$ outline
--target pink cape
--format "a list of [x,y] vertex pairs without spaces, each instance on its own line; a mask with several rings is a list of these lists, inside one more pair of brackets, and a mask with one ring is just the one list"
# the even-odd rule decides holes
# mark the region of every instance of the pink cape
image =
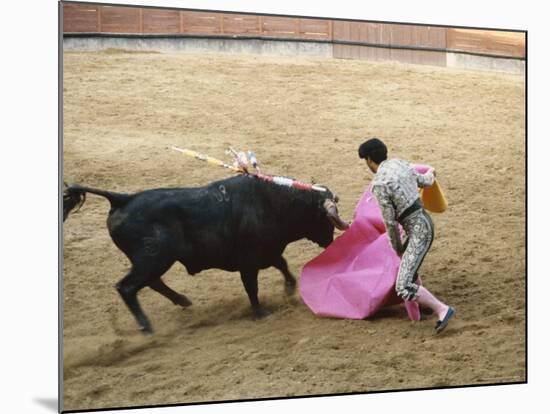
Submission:
[[[318,256],[306,264],[301,273],[299,290],[304,302],[316,315],[352,319],[363,319],[373,315],[383,306],[403,302],[395,293],[394,287],[399,267],[400,260],[390,244],[378,203],[369,186],[362,196],[356,207],[353,221],[349,229],[336,239]],[[405,302],[410,320],[420,320],[420,314],[417,302]],[[423,173],[430,167],[422,165],[414,165],[417,171]]]

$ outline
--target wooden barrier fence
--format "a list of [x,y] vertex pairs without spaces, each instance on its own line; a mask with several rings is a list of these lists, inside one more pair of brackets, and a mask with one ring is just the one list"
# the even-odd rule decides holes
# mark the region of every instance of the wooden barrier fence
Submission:
[[521,32],[492,31],[472,29],[459,29],[420,25],[362,22],[339,20],[212,12],[117,6],[81,3],[63,3],[63,26],[65,34],[78,33],[101,34],[182,35],[255,37],[330,42],[334,44],[334,57],[379,59],[404,58],[414,63],[444,64],[444,53],[433,52],[456,52],[525,59],[525,34]]

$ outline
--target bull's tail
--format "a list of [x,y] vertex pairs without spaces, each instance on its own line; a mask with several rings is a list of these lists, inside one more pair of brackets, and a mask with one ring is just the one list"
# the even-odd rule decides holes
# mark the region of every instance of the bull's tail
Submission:
[[86,193],[96,194],[104,197],[109,200],[112,209],[121,207],[128,203],[128,201],[133,197],[130,194],[116,193],[82,186],[75,184],[65,187],[63,195],[63,220],[64,222],[73,209],[77,208],[77,212],[79,210],[86,200]]

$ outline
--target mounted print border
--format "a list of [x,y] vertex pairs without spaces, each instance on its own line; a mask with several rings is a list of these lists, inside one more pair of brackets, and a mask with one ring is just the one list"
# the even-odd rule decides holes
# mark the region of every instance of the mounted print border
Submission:
[[[60,403],[62,412],[234,402],[527,383],[526,313],[526,113],[527,31],[295,16],[60,1],[60,210],[68,213],[61,218],[60,275]],[[371,318],[343,318],[316,314],[304,300],[300,277],[305,266],[331,248],[324,239],[325,214],[299,215],[301,196],[313,200],[327,189],[341,220],[357,222],[358,204],[372,177],[356,150],[371,135],[383,139],[393,156],[433,167],[450,206],[445,213],[432,215],[436,226],[435,241],[421,268],[422,281],[458,309],[456,318],[440,336],[433,334],[434,315],[424,314],[419,322],[409,321],[405,308],[388,300]],[[218,241],[225,225],[237,228],[258,215],[258,200],[269,196],[261,192],[232,187],[234,180],[263,178],[282,193],[267,204],[286,214],[258,221],[246,235]],[[264,313],[258,312],[239,267],[226,265],[228,258],[239,257],[239,263],[253,261],[270,250],[284,231],[297,234],[280,253],[286,264],[259,265],[258,297]],[[179,253],[162,270],[163,283],[149,281],[129,286],[124,281],[135,267],[132,236],[145,251],[142,270],[158,259],[166,244]],[[239,152],[257,158],[259,169],[238,178]],[[229,206],[233,219],[211,227],[220,206]],[[146,336],[133,298],[124,295],[132,291],[153,332]],[[134,211],[116,209],[141,195],[149,200]],[[167,242],[163,237],[167,221],[179,238]],[[333,274],[332,289],[351,282]],[[336,243],[346,232],[327,226]],[[150,222],[144,218],[163,205],[169,205]],[[170,219],[193,216],[183,227]],[[181,191],[192,191],[178,204],[173,202]],[[351,305],[370,303],[367,291],[363,299]],[[213,257],[204,249],[215,244]],[[358,259],[353,266],[372,266]]]

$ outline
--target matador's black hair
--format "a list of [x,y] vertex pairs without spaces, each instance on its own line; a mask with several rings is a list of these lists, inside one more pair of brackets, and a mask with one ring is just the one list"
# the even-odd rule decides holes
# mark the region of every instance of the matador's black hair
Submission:
[[382,141],[377,138],[371,138],[360,145],[358,150],[359,158],[364,159],[370,158],[374,162],[378,164],[387,159],[387,147]]

